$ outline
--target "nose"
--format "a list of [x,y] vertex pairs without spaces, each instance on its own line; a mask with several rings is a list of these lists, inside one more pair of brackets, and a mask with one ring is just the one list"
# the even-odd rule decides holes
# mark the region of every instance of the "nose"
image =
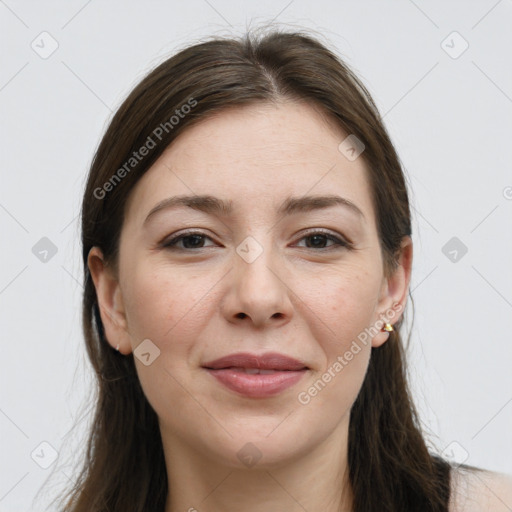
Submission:
[[230,281],[229,290],[222,305],[223,314],[228,321],[232,323],[248,324],[258,328],[269,326],[280,326],[289,322],[293,313],[293,306],[289,295],[293,293],[289,287],[286,270],[271,250],[265,247],[262,253],[253,262],[248,262],[237,253],[234,253],[233,271],[228,274]]

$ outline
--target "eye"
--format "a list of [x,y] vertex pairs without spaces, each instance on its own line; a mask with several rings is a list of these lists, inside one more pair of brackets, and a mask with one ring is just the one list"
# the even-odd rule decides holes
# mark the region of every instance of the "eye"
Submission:
[[[336,236],[329,232],[320,231],[316,230],[318,231],[311,232],[307,234],[299,240],[309,240],[309,244],[307,241],[305,248],[320,249],[324,249],[339,248],[343,247],[347,248],[351,248],[352,244],[341,238]],[[332,242],[333,243],[329,246],[324,245],[328,242]]]
[[[302,237],[300,241],[305,240],[306,244],[302,246],[308,249],[330,250],[340,248],[352,249],[352,244],[344,239],[329,232],[317,230],[309,233]],[[213,240],[202,232],[196,231],[182,233],[167,240],[162,243],[162,247],[172,250],[183,251],[192,251],[214,246],[215,244],[205,245],[205,240]],[[329,242],[331,244],[326,246]]]
[[[165,241],[162,245],[164,247],[173,250],[188,250],[201,249],[209,246],[204,246],[205,239],[212,240],[202,232],[193,232],[189,232],[183,233]],[[183,243],[183,246],[179,246],[180,243]]]

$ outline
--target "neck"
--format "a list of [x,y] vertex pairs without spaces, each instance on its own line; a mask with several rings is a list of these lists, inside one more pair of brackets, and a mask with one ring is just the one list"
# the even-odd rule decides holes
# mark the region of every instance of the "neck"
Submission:
[[261,512],[271,510],[285,510],[289,512],[300,512],[318,510],[325,512],[351,512],[353,498],[349,482],[347,454],[348,450],[348,418],[340,424],[339,428],[312,450],[287,460],[265,465],[258,463],[251,467],[237,467],[220,463],[218,456],[205,456],[205,451],[184,444],[162,430],[169,489],[165,512],[212,512],[220,510],[224,512]]

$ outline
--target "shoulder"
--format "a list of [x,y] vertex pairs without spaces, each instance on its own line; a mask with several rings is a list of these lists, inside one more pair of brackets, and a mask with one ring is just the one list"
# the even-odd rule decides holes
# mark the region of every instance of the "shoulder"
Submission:
[[512,511],[512,476],[504,474],[471,467],[462,467],[452,468],[451,487],[451,494],[449,512],[508,512]]

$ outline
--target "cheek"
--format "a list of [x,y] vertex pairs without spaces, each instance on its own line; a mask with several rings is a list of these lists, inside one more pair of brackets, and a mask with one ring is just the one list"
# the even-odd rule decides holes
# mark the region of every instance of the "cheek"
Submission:
[[365,376],[371,352],[371,339],[365,331],[372,323],[378,301],[379,275],[368,272],[366,268],[355,266],[334,272],[316,282],[313,288],[304,282],[302,288],[303,301],[308,307],[303,308],[303,314],[307,316],[312,337],[316,340],[321,351],[323,364],[317,368],[313,386],[302,390],[305,394],[302,403],[310,401],[315,403],[311,409],[318,407],[318,414],[323,410],[329,410],[330,414],[341,415],[349,409],[356,398]]
[[379,283],[379,276],[372,274],[363,268],[353,267],[330,273],[315,281],[313,287],[311,282],[303,282],[299,292],[303,302],[308,306],[304,308],[304,314],[308,316],[310,328],[314,329],[313,336],[322,346],[323,350],[329,362],[350,348],[352,342],[370,325],[374,317],[378,301]]
[[123,291],[129,332],[132,338],[133,349],[142,339],[150,338],[159,348],[167,350],[181,347],[179,341],[189,339],[203,322],[206,317],[205,301],[208,302],[208,294],[212,287],[209,279],[199,275],[193,276],[188,273],[181,273],[159,266],[153,267],[140,265],[131,273],[127,283],[127,287]]
[[190,371],[189,362],[199,335],[205,328],[211,316],[211,303],[215,300],[212,287],[216,280],[214,276],[192,275],[159,265],[141,264],[133,267],[125,280],[126,286],[123,290],[129,332],[133,352],[143,340],[149,339],[159,350],[158,356],[147,366],[136,357],[137,351],[134,358],[139,379],[147,399],[160,417],[166,417],[177,409],[183,414],[198,414],[197,405],[184,390],[189,388],[190,384],[187,380]]
[[[357,397],[365,377],[371,353],[371,340],[368,336],[364,337],[364,331],[371,323],[377,301],[378,286],[375,277],[362,271],[355,271],[350,274],[346,273],[334,275],[322,282],[321,292],[310,293],[304,300],[308,305],[308,323],[322,353],[323,364],[315,372],[310,382],[298,390],[297,401],[307,414],[303,415],[304,427],[315,430],[320,437],[325,434],[342,420],[348,413]],[[319,429],[316,418],[322,418],[322,425]]]

